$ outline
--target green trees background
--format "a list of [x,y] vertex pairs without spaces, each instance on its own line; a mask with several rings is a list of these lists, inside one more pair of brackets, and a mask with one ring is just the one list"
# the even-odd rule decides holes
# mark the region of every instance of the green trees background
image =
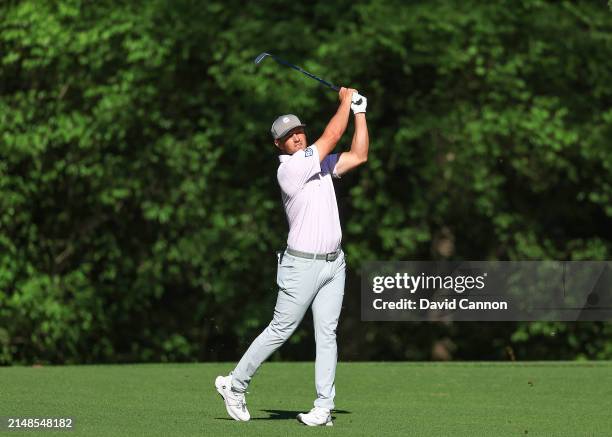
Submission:
[[[606,1],[343,1],[298,5],[273,2],[25,0],[0,4],[0,360],[1,364],[211,360],[235,360],[269,320],[275,300],[275,250],[284,246],[287,228],[275,176],[277,159],[268,131],[278,113],[295,112],[307,123],[310,141],[320,133],[337,105],[337,95],[292,70],[267,62],[256,68],[251,60],[261,51],[271,51],[335,83],[356,88],[369,98],[370,159],[366,167],[336,184],[350,272],[339,333],[341,359],[612,359],[612,323],[458,323],[454,324],[364,323],[359,320],[359,271],[362,261],[411,259],[522,260],[609,260],[612,250],[612,17]],[[314,351],[309,318],[274,358],[311,359]]]

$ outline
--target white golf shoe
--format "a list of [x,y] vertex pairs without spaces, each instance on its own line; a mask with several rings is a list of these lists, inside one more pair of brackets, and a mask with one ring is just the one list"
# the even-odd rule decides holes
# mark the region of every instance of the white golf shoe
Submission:
[[311,409],[309,413],[302,413],[298,414],[297,419],[300,422],[308,426],[333,426],[331,415],[331,411],[328,409],[316,407]]
[[231,380],[232,376],[231,374],[227,376],[218,376],[215,381],[215,386],[218,392],[224,400],[227,412],[232,418],[238,421],[248,421],[251,417],[246,405],[245,394],[233,391],[231,387]]

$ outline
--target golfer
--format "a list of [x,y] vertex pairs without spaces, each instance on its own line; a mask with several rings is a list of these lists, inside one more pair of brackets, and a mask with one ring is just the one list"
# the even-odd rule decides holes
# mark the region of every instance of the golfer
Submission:
[[[297,418],[301,423],[311,426],[332,426],[331,411],[334,407],[335,387],[334,383],[337,360],[336,330],[343,300],[345,277],[345,260],[341,246],[341,229],[332,177],[337,178],[367,161],[369,139],[365,113],[368,100],[353,89],[341,88],[339,92],[340,105],[320,138],[309,147],[303,125],[296,115],[281,115],[270,127],[275,146],[280,150],[277,178],[281,189],[283,202],[289,225],[287,248],[278,254],[277,281],[279,291],[272,321],[252,343],[235,368],[228,376],[218,376],[214,384],[223,398],[228,414],[237,421],[249,421],[250,415],[246,406],[245,393],[251,379],[261,364],[288,339],[298,326],[308,308],[312,307],[316,346],[315,379],[317,397],[310,412],[299,414]],[[354,113],[355,127],[350,150],[339,154],[331,153],[346,130],[351,109]]]

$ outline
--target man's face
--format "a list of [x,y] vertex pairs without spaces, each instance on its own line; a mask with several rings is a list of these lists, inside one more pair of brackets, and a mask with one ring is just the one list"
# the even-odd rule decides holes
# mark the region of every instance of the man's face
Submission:
[[303,127],[296,127],[290,131],[287,135],[277,140],[275,140],[275,144],[283,153],[291,155],[298,151],[307,148],[307,141],[305,132]]

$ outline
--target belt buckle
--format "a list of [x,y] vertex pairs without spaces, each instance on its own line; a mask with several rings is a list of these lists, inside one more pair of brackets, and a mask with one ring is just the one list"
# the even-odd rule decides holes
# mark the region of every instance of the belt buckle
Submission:
[[326,262],[330,262],[334,260],[330,258],[330,255],[333,256],[337,254],[334,252],[332,253],[327,253],[325,256],[325,258]]

